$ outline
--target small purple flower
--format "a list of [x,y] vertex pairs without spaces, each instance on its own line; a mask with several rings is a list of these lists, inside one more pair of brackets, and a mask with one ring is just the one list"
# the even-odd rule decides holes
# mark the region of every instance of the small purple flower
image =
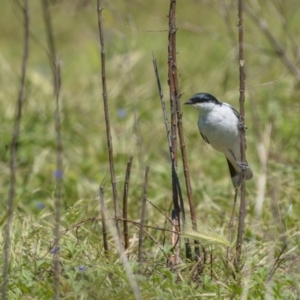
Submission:
[[84,266],[80,265],[79,267],[78,265],[78,270],[81,271],[86,271],[87,268]]
[[59,178],[58,179],[62,178],[63,174],[64,173],[60,170],[55,170],[54,173],[55,178]]
[[51,254],[57,254],[59,252],[60,248],[61,247],[56,247],[51,250]]
[[36,208],[41,209],[45,208],[45,204],[41,202],[37,202],[36,204]]
[[125,109],[123,108],[119,108],[118,111],[118,117],[120,118],[124,118],[126,115],[127,114]]

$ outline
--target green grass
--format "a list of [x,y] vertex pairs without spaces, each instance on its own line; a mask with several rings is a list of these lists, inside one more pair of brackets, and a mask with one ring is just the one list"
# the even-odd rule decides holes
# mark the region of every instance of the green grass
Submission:
[[[254,88],[246,94],[247,158],[254,172],[254,178],[247,183],[248,210],[242,259],[244,263],[239,285],[223,262],[226,248],[214,242],[206,243],[207,258],[205,267],[199,278],[194,280],[188,275],[194,263],[184,261],[177,272],[171,272],[162,253],[150,239],[145,240],[145,262],[140,268],[136,261],[138,228],[130,224],[130,236],[133,240],[130,250],[130,263],[136,275],[144,299],[263,299],[269,297],[276,299],[299,299],[299,231],[300,197],[299,120],[299,85],[291,74],[280,81]],[[62,237],[60,253],[62,273],[61,282],[62,299],[133,299],[132,291],[111,237],[109,241],[111,252],[108,258],[104,256],[101,221],[86,222],[76,229],[69,228],[83,220],[100,216],[98,196],[99,184],[105,187],[105,201],[112,216],[113,210],[102,98],[96,3],[87,1],[87,6],[80,6],[80,0],[57,2],[51,8],[57,51],[62,63],[62,131],[64,162],[62,230],[69,229]],[[139,220],[142,194],[143,173],[146,165],[150,165],[148,198],[165,213],[170,213],[172,204],[170,166],[168,147],[152,63],[152,50],[157,58],[165,99],[168,100],[167,69],[167,18],[169,1],[147,1],[105,1],[104,19],[107,55],[107,83],[118,192],[121,199],[127,160],[130,155],[134,156],[129,194],[129,219]],[[17,193],[12,231],[9,299],[50,299],[52,295],[52,256],[49,251],[53,238],[56,152],[54,125],[54,104],[51,74],[46,52],[46,42],[40,1],[30,1],[31,39],[25,102],[18,151]],[[223,16],[222,1],[178,1],[177,26],[178,71],[182,102],[196,92],[206,91],[238,108],[239,86],[236,42],[232,39]],[[186,146],[198,220],[227,238],[233,193],[225,159],[202,141],[196,125],[196,111],[182,106]],[[0,227],[4,230],[6,218],[5,214],[9,183],[9,151],[19,80],[23,37],[21,15],[12,1],[4,1],[1,7],[0,30],[0,137],[0,192],[1,202]],[[256,25],[245,15],[245,53],[247,86],[253,86],[282,78],[288,71]],[[266,4],[262,9],[270,28],[294,62],[294,43],[299,40],[299,3],[294,0],[284,4]],[[264,200],[261,212],[256,212],[257,199],[264,173],[260,159],[258,145],[266,147],[269,142]],[[149,204],[147,210],[147,225],[165,227],[165,218]],[[148,230],[168,253],[170,249],[170,235],[163,246],[163,233],[153,229]],[[235,7],[230,12],[231,25],[237,40],[237,13]],[[278,16],[278,10],[288,21],[288,31],[295,41],[291,42]],[[180,160],[178,171],[189,216],[182,166]],[[271,129],[270,137],[265,136],[269,125]],[[277,259],[286,242],[284,253]]]

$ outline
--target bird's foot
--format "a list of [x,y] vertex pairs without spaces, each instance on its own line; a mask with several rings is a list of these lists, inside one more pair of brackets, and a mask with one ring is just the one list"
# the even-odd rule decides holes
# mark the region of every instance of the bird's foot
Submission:
[[238,128],[240,129],[247,130],[247,127],[242,123],[244,122],[239,121],[238,124]]
[[247,162],[241,162],[237,161],[238,166],[242,169],[245,170],[250,168]]

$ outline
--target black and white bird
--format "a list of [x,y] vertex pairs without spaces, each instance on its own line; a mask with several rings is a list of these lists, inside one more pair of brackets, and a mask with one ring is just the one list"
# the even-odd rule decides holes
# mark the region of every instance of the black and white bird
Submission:
[[184,103],[187,105],[192,105],[198,112],[199,117],[198,120],[198,127],[202,138],[216,150],[225,154],[227,160],[232,181],[235,188],[239,187],[242,181],[241,168],[245,168],[245,176],[247,180],[253,177],[252,171],[248,164],[244,165],[241,162],[240,140],[238,124],[239,126],[239,112],[233,108],[233,107],[226,103],[218,101],[215,97],[207,93],[197,93]]

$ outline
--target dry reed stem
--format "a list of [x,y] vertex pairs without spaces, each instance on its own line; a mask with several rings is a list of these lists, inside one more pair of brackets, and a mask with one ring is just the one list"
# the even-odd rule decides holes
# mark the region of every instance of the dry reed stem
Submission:
[[276,53],[285,65],[287,68],[294,76],[299,83],[300,81],[300,70],[296,67],[297,63],[293,62],[289,57],[283,46],[282,46],[278,40],[273,34],[273,32],[269,29],[266,21],[262,16],[260,7],[257,1],[256,0],[252,0],[253,5],[257,7],[257,11],[254,12],[249,6],[245,4],[244,7],[245,11],[250,18],[257,24],[274,49]]
[[102,20],[102,8],[100,4],[102,2],[99,0],[97,0],[98,25],[99,33],[99,37],[101,49],[101,70],[103,97],[103,101],[105,117],[106,133],[108,149],[110,170],[112,190],[113,190],[114,207],[116,227],[119,240],[121,239],[121,235],[119,219],[119,207],[117,190],[115,173],[114,164],[113,147],[111,134],[109,114],[108,107],[108,101],[106,81],[106,71],[105,50],[104,33],[103,29]]
[[146,212],[147,194],[148,182],[149,166],[147,166],[145,170],[145,174],[143,187],[142,204],[141,212],[140,229],[139,234],[138,253],[138,262],[141,263],[142,261],[143,241],[143,237],[144,227],[146,219]]
[[[245,129],[246,131],[245,122],[245,111],[244,107],[245,97],[245,64],[244,57],[243,24],[243,0],[238,0],[238,15],[239,23],[238,21],[239,59],[239,77],[240,85],[239,89],[240,93],[239,101],[240,105],[240,119],[239,130],[241,145],[241,162],[246,164],[246,144]],[[240,204],[238,222],[238,229],[236,247],[236,254],[234,264],[237,271],[239,271],[241,257],[244,232],[244,227],[246,212],[246,188],[245,169],[241,167],[242,179],[241,187]]]
[[103,187],[100,187],[99,190],[100,207],[101,213],[102,231],[103,239],[103,244],[106,257],[107,256],[109,251],[107,237],[107,230],[105,214],[105,210],[104,195],[104,191]]
[[[177,191],[179,195],[180,202],[181,204],[184,209],[184,205],[181,188],[176,168],[175,162],[175,158],[174,153],[172,149],[172,146],[171,131],[169,127],[169,123],[166,110],[166,107],[162,91],[160,79],[158,71],[157,62],[155,57],[153,53],[153,63],[158,89],[162,107],[164,122],[167,135],[167,138],[169,146],[169,151],[171,160],[172,172],[172,180],[174,179],[177,187]],[[176,214],[176,209],[174,209],[172,213],[172,215],[176,219],[172,219],[173,231],[177,228],[180,230],[179,223],[180,222],[175,220],[179,220],[179,214],[178,209]],[[188,241],[186,244],[187,257],[190,253],[190,247]],[[183,208],[182,213],[184,222],[182,223],[185,223],[185,213]],[[178,241],[179,235],[176,241],[176,244],[172,244],[173,248],[178,245]],[[171,238],[174,243],[175,237]],[[173,204],[174,206],[174,202],[173,200]],[[178,205],[178,200],[177,203]]]
[[10,241],[11,227],[13,219],[13,209],[14,201],[16,194],[16,180],[17,158],[17,146],[19,138],[23,104],[25,97],[25,85],[27,65],[28,58],[29,52],[29,25],[30,21],[29,14],[28,0],[24,0],[24,7],[20,7],[22,8],[24,19],[24,35],[23,54],[21,68],[21,74],[19,90],[18,96],[16,104],[16,113],[12,135],[12,139],[10,147],[10,182],[8,198],[7,203],[7,217],[4,235],[3,258],[3,275],[1,287],[1,299],[6,300],[7,298],[7,292],[9,277],[10,251],[11,246]]
[[127,219],[128,201],[129,184],[131,169],[133,158],[133,156],[130,156],[129,160],[127,163],[125,179],[123,193],[123,219],[124,239],[124,244],[125,250],[127,250],[129,246],[129,236]]
[[[176,103],[176,97],[178,97],[177,91],[175,90],[176,86],[174,80],[172,72],[176,62],[174,62],[173,52],[173,48],[176,54],[176,29],[175,25],[176,7],[176,0],[170,0],[169,17],[169,23],[168,46],[168,80],[170,95],[171,125],[170,133],[171,143],[171,147],[172,155],[174,162],[171,169],[172,179],[172,195],[173,203],[172,220],[174,224],[177,224],[173,228],[174,231],[180,231],[180,212],[183,209],[180,205],[178,201],[178,192],[176,180],[177,158],[177,126]],[[176,244],[175,254],[171,257],[170,261],[171,265],[178,264],[180,261],[180,248],[179,235],[172,234],[171,243],[174,248]]]

